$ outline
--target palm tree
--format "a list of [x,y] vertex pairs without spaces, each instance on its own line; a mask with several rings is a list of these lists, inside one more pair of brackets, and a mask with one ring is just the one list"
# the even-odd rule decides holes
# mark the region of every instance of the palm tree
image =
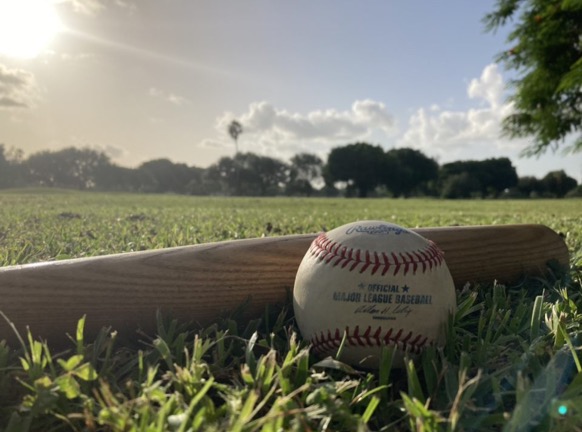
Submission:
[[240,170],[238,166],[239,162],[237,158],[239,152],[238,149],[238,137],[243,131],[241,123],[236,120],[232,120],[228,127],[228,132],[231,137],[235,143],[235,149],[236,151],[234,159],[233,157],[234,166],[236,173],[236,195],[240,195]]
[[243,131],[242,125],[237,120],[233,120],[228,127],[228,132],[232,139],[234,140],[235,144],[236,154],[238,154],[238,137]]

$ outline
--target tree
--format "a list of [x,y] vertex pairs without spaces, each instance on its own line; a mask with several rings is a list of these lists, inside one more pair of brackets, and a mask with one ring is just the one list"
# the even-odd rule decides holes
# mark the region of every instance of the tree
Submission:
[[236,120],[234,120],[229,124],[228,128],[228,132],[231,137],[234,141],[235,143],[235,147],[236,153],[237,155],[239,151],[238,148],[238,138],[239,136],[243,131],[242,125]]
[[289,180],[286,186],[286,193],[289,195],[303,195],[310,196],[313,192],[313,182],[320,182],[322,178],[323,161],[317,155],[306,153],[301,153],[291,157],[291,162],[289,176]]
[[428,193],[428,182],[437,180],[439,167],[437,162],[433,159],[429,158],[420,151],[408,148],[390,149],[386,154],[385,163],[385,167],[383,171],[383,181],[387,188],[392,192],[394,196],[410,196],[414,194],[424,194]]
[[533,137],[534,141],[524,153],[528,155],[542,154],[550,146],[556,149],[569,134],[574,134],[575,140],[571,151],[582,151],[582,77],[582,2],[573,0],[498,0],[495,10],[484,17],[487,30],[494,31],[517,17],[517,24],[507,40],[514,47],[499,55],[497,61],[504,63],[506,67],[517,71],[520,75],[513,83],[514,93],[511,99],[515,105],[515,112],[506,117],[503,122],[503,133],[510,137]]
[[[439,181],[442,195],[449,197],[448,195],[443,193],[449,177],[454,176],[458,176],[465,173],[465,177],[456,177],[455,182],[459,182],[465,179],[472,178],[463,188],[463,196],[467,195],[466,188],[471,186],[470,196],[491,197],[496,197],[506,189],[509,189],[517,185],[518,179],[516,171],[511,162],[508,158],[493,158],[480,161],[460,161],[444,164],[441,168],[439,174]],[[455,184],[453,190],[460,190]]]
[[578,186],[570,190],[565,196],[565,198],[582,198],[582,185],[578,185]]
[[196,174],[193,168],[189,167],[185,164],[181,163],[175,163],[167,159],[156,159],[143,163],[137,170],[142,173],[142,180],[144,180],[143,190],[147,192],[165,193],[169,192],[180,193],[187,193],[189,184],[195,179]]
[[[264,196],[271,195],[275,195],[279,194],[289,179],[289,166],[284,162],[274,158],[264,156],[255,156],[257,157],[252,161],[253,163],[248,167],[252,170],[256,172],[260,182],[260,195]],[[252,153],[247,154],[252,155]]]
[[22,150],[12,148],[6,149],[5,145],[0,143],[0,188],[5,188],[18,186],[21,179],[22,163],[23,154]]
[[564,197],[570,190],[574,189],[577,185],[577,181],[573,178],[569,177],[562,169],[558,171],[553,171],[548,173],[541,181],[544,188],[544,191],[553,196],[560,198]]
[[212,186],[212,193],[224,195],[229,195],[234,194],[236,195],[240,187],[236,177],[237,173],[236,162],[232,157],[221,157],[218,162],[207,168],[205,183]]
[[367,143],[360,142],[340,147],[335,148],[329,153],[326,171],[326,182],[346,181],[348,184],[348,191],[351,189],[357,189],[359,197],[365,197],[381,182],[384,157],[384,150],[379,146],[374,146]]
[[104,153],[89,149],[80,149],[73,147],[69,147],[55,152],[47,151],[42,151],[29,156],[27,160],[23,162],[26,177],[35,185],[54,187],[74,188],[79,190],[94,189],[97,185],[99,173],[103,171],[103,167],[110,165],[110,160]]
[[239,153],[234,158],[226,157],[221,158],[217,163],[209,167],[206,180],[210,184],[214,185],[214,189],[217,190],[217,185],[220,185],[220,191],[224,194],[255,196],[275,195],[279,193],[288,180],[289,168],[285,163],[273,158],[261,156],[251,153]]
[[10,171],[10,166],[9,162],[6,157],[4,144],[0,144],[0,188],[5,188],[10,186],[11,180]]
[[113,164],[107,165],[100,165],[95,174],[95,189],[105,191],[146,192],[147,190],[146,186],[150,179],[149,175],[138,169],[123,167]]
[[460,173],[449,175],[444,181],[441,190],[441,196],[444,198],[451,199],[468,198],[475,197],[476,193],[480,195],[480,191],[482,187],[478,179],[467,172],[464,171]]
[[535,177],[531,176],[519,177],[516,188],[520,196],[532,198],[541,196],[543,189],[543,185],[541,181]]
[[485,186],[483,190],[484,196],[496,197],[502,192],[517,185],[518,177],[516,170],[509,158],[504,157],[502,158],[492,158],[480,161],[479,179],[483,184]]

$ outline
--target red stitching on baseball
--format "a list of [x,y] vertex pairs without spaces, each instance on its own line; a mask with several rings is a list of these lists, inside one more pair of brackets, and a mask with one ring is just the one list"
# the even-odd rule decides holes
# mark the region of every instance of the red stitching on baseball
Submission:
[[310,254],[326,264],[337,266],[353,271],[359,268],[359,274],[369,270],[373,276],[381,269],[381,275],[383,276],[390,270],[395,276],[402,269],[404,276],[409,272],[415,273],[419,270],[423,273],[443,264],[444,254],[430,239],[425,249],[407,252],[372,252],[348,247],[328,238],[326,234],[322,233],[315,239],[310,248]]
[[[399,329],[394,335],[394,328],[386,329],[384,335],[381,325],[372,334],[373,328],[369,325],[362,334],[358,325],[351,332],[349,326],[345,328],[346,342],[346,346],[375,347],[379,347],[385,345],[395,346],[400,349],[416,354],[420,353],[428,341],[428,336],[414,335],[412,332],[404,333],[403,329]],[[312,347],[314,351],[321,355],[331,353],[339,348],[344,335],[337,327],[334,331],[330,330],[322,331],[311,338]]]

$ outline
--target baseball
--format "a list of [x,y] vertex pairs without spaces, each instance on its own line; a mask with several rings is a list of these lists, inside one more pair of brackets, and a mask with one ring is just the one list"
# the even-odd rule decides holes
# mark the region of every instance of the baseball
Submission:
[[453,281],[444,259],[443,253],[434,243],[403,227],[382,221],[361,221],[345,225],[320,235],[314,240],[299,266],[295,281],[293,296],[294,313],[302,336],[310,341],[315,352],[322,356],[335,355],[345,334],[345,341],[340,360],[355,366],[370,368],[378,367],[382,346],[387,345],[396,348],[395,367],[402,366],[405,351],[411,355],[420,353],[426,346],[443,344],[445,325],[449,316],[456,309],[456,299]]

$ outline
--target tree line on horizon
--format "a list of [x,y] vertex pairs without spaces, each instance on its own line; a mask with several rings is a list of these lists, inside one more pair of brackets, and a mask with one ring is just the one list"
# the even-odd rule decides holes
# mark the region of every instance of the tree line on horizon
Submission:
[[288,162],[252,153],[236,153],[234,157],[223,157],[207,169],[174,162],[164,158],[147,161],[136,168],[123,167],[113,163],[105,153],[91,149],[72,147],[54,151],[47,150],[36,152],[25,158],[23,152],[0,145],[0,189],[34,187],[64,188],[83,190],[146,193],[170,193],[196,195],[246,196],[334,196],[357,197],[436,197],[452,199],[461,198],[521,198],[582,196],[582,187],[562,170],[549,172],[542,178],[518,176],[509,158],[457,161],[441,165],[418,150],[407,148],[385,150],[380,146],[358,142],[332,149],[325,161],[315,154],[303,153],[295,155]]

